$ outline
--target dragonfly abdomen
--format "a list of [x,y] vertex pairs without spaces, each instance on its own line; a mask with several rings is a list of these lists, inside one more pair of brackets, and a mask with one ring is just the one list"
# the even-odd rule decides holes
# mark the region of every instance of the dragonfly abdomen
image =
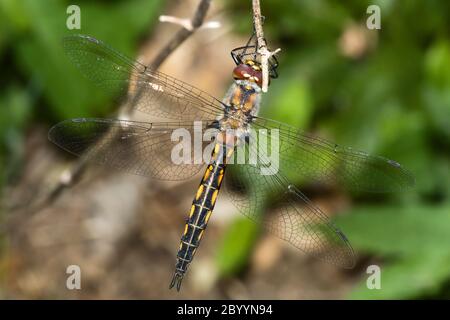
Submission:
[[198,248],[211,215],[222,183],[226,165],[224,161],[218,161],[221,159],[222,149],[220,144],[217,144],[213,152],[211,161],[206,170],[193,201],[181,240],[177,256],[176,269],[169,288],[171,288],[176,285],[177,290],[180,290],[182,279],[187,270],[189,264],[193,259],[197,248]]

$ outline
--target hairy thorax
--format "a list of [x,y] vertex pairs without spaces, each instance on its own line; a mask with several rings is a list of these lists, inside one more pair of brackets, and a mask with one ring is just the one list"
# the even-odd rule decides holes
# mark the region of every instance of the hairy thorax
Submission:
[[250,81],[242,80],[237,80],[231,87],[224,99],[224,103],[228,106],[224,118],[221,119],[221,127],[223,130],[230,129],[236,130],[238,129],[247,130],[253,117],[257,115],[259,109],[260,93],[261,91],[258,85]]

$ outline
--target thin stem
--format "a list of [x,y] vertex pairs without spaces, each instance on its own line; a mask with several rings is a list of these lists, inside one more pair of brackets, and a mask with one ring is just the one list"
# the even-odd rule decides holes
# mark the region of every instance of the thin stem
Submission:
[[262,91],[266,93],[268,89],[269,77],[269,58],[277,53],[281,50],[279,48],[272,52],[268,50],[262,26],[262,18],[259,0],[252,0],[253,20],[254,28],[256,36],[257,42],[257,53],[260,54],[261,58],[262,75],[263,79],[262,84]]
[[157,69],[167,58],[173,51],[177,48],[188,38],[200,27],[202,26],[205,17],[210,5],[211,0],[201,0],[195,12],[191,22],[192,29],[183,28],[179,30],[171,40],[166,45],[153,60],[149,65],[148,65],[150,69]]

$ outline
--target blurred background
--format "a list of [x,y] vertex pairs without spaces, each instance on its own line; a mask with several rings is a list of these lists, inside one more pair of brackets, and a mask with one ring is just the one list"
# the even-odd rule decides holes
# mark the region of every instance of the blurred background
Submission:
[[[60,38],[71,33],[88,34],[147,64],[180,27],[157,21],[160,14],[189,18],[199,1],[124,0],[108,1],[0,0],[0,188],[2,203],[0,210],[0,298],[122,299],[140,298],[374,299],[450,298],[450,3],[445,1],[374,1],[262,0],[265,33],[271,48],[281,47],[279,75],[264,96],[261,113],[339,143],[396,160],[416,176],[416,186],[410,191],[393,194],[352,193],[338,187],[311,188],[307,185],[302,189],[347,235],[358,256],[356,268],[344,271],[308,257],[241,216],[222,192],[201,246],[179,293],[168,290],[180,237],[199,179],[172,183],[124,174],[96,166],[88,166],[72,184],[58,190],[66,172],[79,165],[79,161],[47,141],[47,131],[54,124],[70,117],[113,117],[118,108],[114,98],[83,78],[63,54]],[[163,71],[221,98],[231,82],[232,61],[229,52],[235,47],[244,45],[252,31],[251,1],[233,0],[213,0],[206,21],[220,21],[221,28],[199,30],[175,51],[161,67]],[[72,3],[81,7],[81,30],[66,29],[67,8]],[[381,30],[368,30],[366,8],[373,3],[381,7]],[[373,264],[381,266],[381,290],[367,290],[367,267]],[[67,290],[68,265],[80,265],[82,273],[81,290]]]

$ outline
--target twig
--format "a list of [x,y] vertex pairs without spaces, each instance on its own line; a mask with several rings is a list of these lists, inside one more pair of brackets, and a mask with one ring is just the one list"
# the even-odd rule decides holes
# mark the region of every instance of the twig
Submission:
[[177,48],[202,25],[205,17],[210,5],[211,0],[201,0],[192,19],[190,25],[193,27],[189,30],[185,28],[180,29],[164,48],[160,52],[154,59],[149,66],[150,69],[157,69],[173,51]]
[[[193,31],[192,21],[189,19],[179,18],[174,16],[162,15],[158,18],[160,22],[166,22],[179,25],[190,31]],[[205,22],[197,29],[211,29],[218,28],[221,26],[220,22],[216,21],[208,21],[210,22]]]
[[253,20],[254,28],[256,36],[257,42],[257,53],[260,54],[261,58],[262,75],[263,79],[262,84],[262,91],[267,92],[269,80],[269,58],[277,53],[282,50],[279,48],[273,51],[268,50],[266,41],[264,37],[264,34],[262,26],[262,18],[259,0],[252,0]]
[[[200,0],[193,17],[190,22],[191,28],[186,28],[184,27],[178,31],[165,47],[163,47],[159,53],[148,66],[151,69],[157,69],[168,57],[176,49],[198,29],[202,26],[204,20],[212,0]],[[61,175],[56,185],[49,193],[48,197],[43,202],[42,207],[45,203],[53,201],[61,192],[62,190],[71,185],[80,178],[84,171],[88,162],[86,157],[81,157],[72,167],[64,171]],[[131,117],[135,103],[141,98],[142,92],[138,91],[130,103],[126,103],[119,108],[118,113],[121,117],[126,118]]]

